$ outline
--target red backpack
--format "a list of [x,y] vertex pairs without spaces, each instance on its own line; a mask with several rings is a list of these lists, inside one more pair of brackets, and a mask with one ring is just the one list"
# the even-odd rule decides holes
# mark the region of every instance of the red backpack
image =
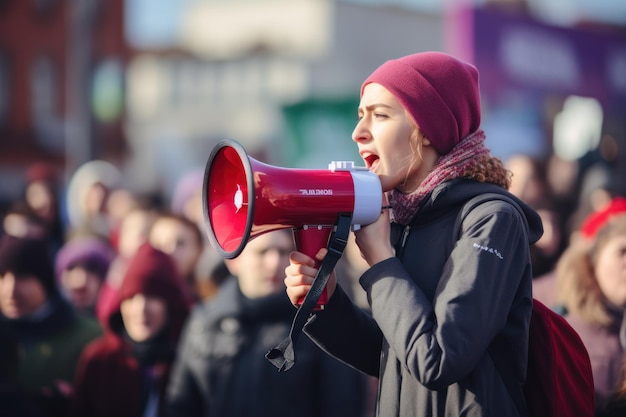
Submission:
[[[534,298],[529,331],[528,361],[527,376],[522,391],[512,386],[512,377],[503,362],[503,358],[490,351],[491,356],[522,416],[539,417],[593,417],[595,412],[595,392],[589,355],[580,337],[564,318]],[[472,209],[484,202],[494,200],[504,200],[523,213],[518,204],[505,194],[495,193],[487,193],[476,196],[465,203],[457,218],[456,232],[460,234],[462,221]]]

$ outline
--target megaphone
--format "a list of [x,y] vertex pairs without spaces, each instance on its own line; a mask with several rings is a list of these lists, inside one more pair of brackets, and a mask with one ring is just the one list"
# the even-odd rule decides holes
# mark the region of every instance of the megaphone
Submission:
[[[350,213],[352,230],[375,221],[381,213],[382,191],[378,177],[364,167],[355,167],[351,161],[332,161],[327,169],[296,169],[273,166],[260,162],[249,156],[241,144],[231,139],[221,140],[213,149],[205,167],[202,200],[204,221],[211,244],[222,257],[229,259],[237,257],[243,250],[248,241],[268,232],[289,228],[293,230],[296,249],[312,257],[326,245],[340,215]],[[326,302],[324,293],[318,303],[322,307]]]

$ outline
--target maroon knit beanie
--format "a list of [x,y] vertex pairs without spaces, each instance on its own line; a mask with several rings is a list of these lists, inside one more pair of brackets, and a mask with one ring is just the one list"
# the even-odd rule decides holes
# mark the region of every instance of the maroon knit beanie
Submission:
[[[155,248],[148,243],[143,243],[130,261],[117,297],[120,302],[137,294],[141,294],[159,297],[165,301],[168,310],[169,332],[170,338],[177,338],[188,313],[188,306],[184,296],[183,281],[171,256]],[[109,317],[109,326],[118,333],[122,325],[121,315],[119,309]]]
[[432,143],[435,149],[443,156],[464,138],[479,128],[481,118],[479,84],[479,75],[477,69],[472,65],[462,62],[451,56],[440,52],[423,52],[388,61],[375,70],[363,83],[361,89],[361,97],[366,84],[377,83],[388,89],[410,114],[422,132]]
[[17,237],[8,234],[4,234],[0,239],[0,274],[11,272],[17,275],[31,275],[40,281],[49,296],[58,293],[58,291],[54,277],[54,271],[49,247],[46,240],[33,238]]

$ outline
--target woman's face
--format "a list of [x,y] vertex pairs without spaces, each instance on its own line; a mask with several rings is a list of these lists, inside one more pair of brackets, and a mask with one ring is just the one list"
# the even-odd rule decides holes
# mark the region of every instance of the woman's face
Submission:
[[125,329],[130,337],[137,342],[142,342],[149,339],[158,333],[165,326],[167,318],[167,306],[164,300],[158,297],[141,294],[137,294],[132,297],[124,300],[121,303],[120,309]]
[[8,319],[15,319],[26,316],[33,313],[43,306],[47,299],[47,295],[44,287],[39,279],[32,275],[17,275],[12,272],[6,272],[0,275],[0,310]]
[[61,275],[61,285],[63,290],[74,306],[80,309],[92,308],[96,303],[102,281],[98,274],[89,270],[85,266],[78,265],[71,268],[64,270]]
[[[398,187],[402,192],[409,193],[416,189],[432,167],[429,163],[423,164],[424,160],[414,153],[410,145],[410,139],[416,129],[415,125],[402,106],[388,90],[379,84],[370,83],[364,89],[358,110],[358,121],[351,138],[358,144],[359,152],[369,170],[377,174],[381,182],[383,191],[388,191]],[[433,152],[431,146],[423,146],[424,151]],[[424,145],[429,141],[425,140]]]
[[608,241],[604,247],[600,249],[594,270],[600,288],[607,300],[616,307],[626,308],[626,234],[615,236]]
[[185,224],[175,219],[169,218],[161,218],[155,222],[150,232],[149,241],[156,248],[172,256],[182,277],[186,277],[193,272],[199,257],[202,251],[201,242],[198,241],[196,233]]

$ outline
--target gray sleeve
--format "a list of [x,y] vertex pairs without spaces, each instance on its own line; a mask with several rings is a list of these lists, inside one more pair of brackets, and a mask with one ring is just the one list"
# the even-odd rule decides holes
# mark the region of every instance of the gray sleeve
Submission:
[[520,283],[529,262],[529,247],[525,222],[517,210],[504,202],[488,202],[480,206],[486,210],[474,210],[467,218],[461,235],[445,264],[433,301],[429,300],[408,273],[398,258],[392,258],[375,265],[360,279],[371,301],[372,313],[390,346],[403,365],[422,385],[434,390],[441,389],[467,376],[485,353],[493,337],[504,329]]

